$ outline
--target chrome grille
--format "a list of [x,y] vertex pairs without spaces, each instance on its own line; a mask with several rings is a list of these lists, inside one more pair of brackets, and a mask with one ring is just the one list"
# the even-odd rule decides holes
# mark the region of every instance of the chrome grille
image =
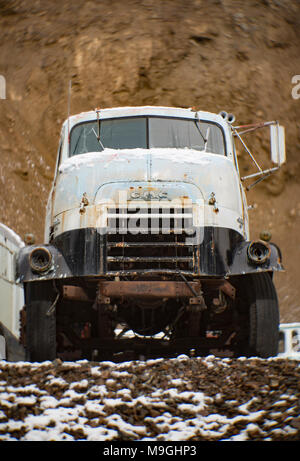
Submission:
[[122,272],[126,273],[141,272],[173,272],[182,271],[194,274],[196,248],[185,240],[193,232],[193,216],[191,207],[187,208],[180,207],[176,208],[155,207],[134,210],[125,208],[108,209],[107,220],[108,225],[106,234],[107,242],[107,272]]

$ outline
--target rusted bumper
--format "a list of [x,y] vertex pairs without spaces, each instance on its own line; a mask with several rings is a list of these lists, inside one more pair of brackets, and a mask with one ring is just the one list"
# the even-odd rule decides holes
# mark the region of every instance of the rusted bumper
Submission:
[[[200,295],[201,289],[201,282],[190,282],[187,285],[185,282],[171,281],[104,281],[100,280],[98,284],[99,290],[99,294],[103,299],[108,298],[133,297],[148,298],[185,298],[193,297],[196,293]],[[88,299],[86,293],[82,288],[75,286],[69,286],[67,285],[63,287],[63,296],[65,299],[80,300],[85,301]]]
[[199,293],[201,288],[200,282],[190,282],[188,286],[185,282],[169,281],[101,281],[99,284],[99,290],[102,296],[113,297],[147,297],[145,298],[154,297],[165,297],[170,298],[185,297],[189,297],[193,296],[193,292],[190,287],[191,286],[195,293]]

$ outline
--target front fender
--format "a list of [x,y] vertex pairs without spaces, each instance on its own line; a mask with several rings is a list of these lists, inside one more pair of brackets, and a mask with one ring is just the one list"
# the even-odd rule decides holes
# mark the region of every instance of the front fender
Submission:
[[258,263],[250,259],[248,252],[249,246],[252,242],[248,241],[244,241],[239,244],[236,248],[233,255],[232,263],[229,267],[229,271],[228,275],[239,275],[248,273],[263,272],[283,271],[282,260],[281,252],[279,248],[276,244],[269,242],[268,243],[260,241],[256,241],[265,244],[269,249],[269,255],[267,259],[263,262]]
[[[20,283],[41,280],[46,280],[66,278],[72,277],[72,273],[61,252],[57,248],[52,245],[31,245],[23,248],[17,253],[16,260],[16,280]],[[51,262],[48,269],[40,272],[32,268],[31,259],[32,252],[37,249],[46,249],[51,256]]]

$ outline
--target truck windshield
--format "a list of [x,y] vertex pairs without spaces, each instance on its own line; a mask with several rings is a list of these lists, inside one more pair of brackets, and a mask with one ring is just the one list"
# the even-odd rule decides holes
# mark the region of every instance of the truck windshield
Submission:
[[205,150],[212,153],[224,155],[225,153],[223,130],[216,124],[211,122],[199,122],[194,119],[188,119],[168,117],[123,117],[125,118],[101,120],[100,125],[100,137],[101,143],[97,140],[98,130],[98,126],[97,122],[91,122],[81,123],[73,127],[71,134],[70,156],[91,152],[95,152],[103,150],[103,148],[122,149],[130,149],[141,148],[145,149],[154,148],[188,148],[201,151]]

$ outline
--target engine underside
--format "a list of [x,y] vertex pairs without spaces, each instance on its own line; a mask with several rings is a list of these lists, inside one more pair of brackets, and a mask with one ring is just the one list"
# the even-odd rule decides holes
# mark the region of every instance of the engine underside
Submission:
[[[217,349],[234,352],[234,339],[237,327],[234,323],[234,307],[236,291],[231,283],[223,279],[189,280],[183,275],[179,273],[176,280],[141,279],[137,280],[99,280],[71,279],[68,283],[56,281],[55,286],[56,293],[48,294],[53,301],[49,307],[50,315],[55,315],[56,345],[56,355],[64,360],[70,360],[86,358],[90,360],[108,358],[116,360],[125,358],[136,359],[140,357],[171,356],[182,353],[191,354],[205,354]],[[45,288],[53,291],[53,283],[39,283]],[[23,320],[23,338],[26,338],[26,321]],[[27,293],[34,286],[27,283]]]

